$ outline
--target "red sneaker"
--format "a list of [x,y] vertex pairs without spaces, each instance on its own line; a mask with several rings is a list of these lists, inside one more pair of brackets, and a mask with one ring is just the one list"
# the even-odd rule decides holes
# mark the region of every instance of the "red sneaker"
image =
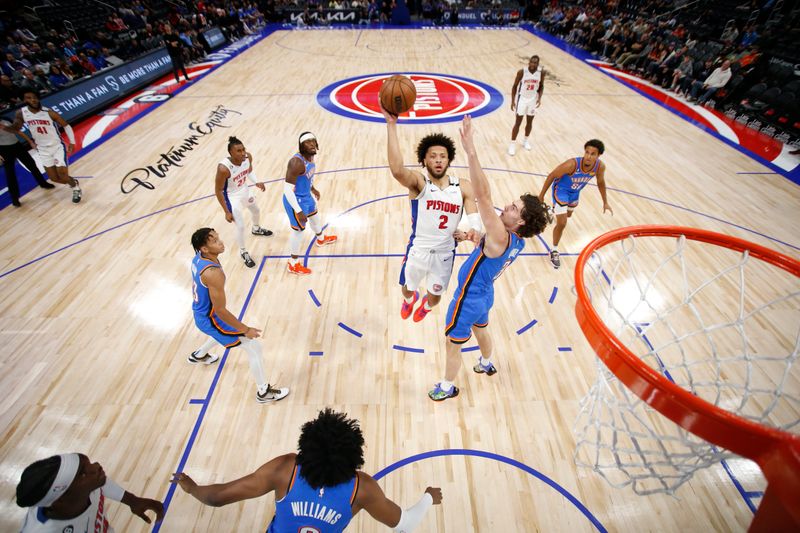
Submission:
[[316,245],[319,246],[323,246],[333,244],[338,240],[338,237],[334,235],[333,235],[322,236],[324,237],[321,239],[316,239]]
[[417,309],[413,317],[414,322],[419,322],[425,318],[425,316],[431,311],[425,309],[425,305],[428,299],[426,294],[422,299],[420,305]]
[[415,291],[414,293],[412,302],[408,303],[407,304],[404,300],[401,307],[401,315],[402,319],[407,319],[411,315],[413,308],[414,304],[418,301],[418,291]]
[[312,273],[311,269],[304,266],[299,261],[294,264],[293,265],[291,261],[287,263],[287,269],[289,273],[297,275],[307,275]]

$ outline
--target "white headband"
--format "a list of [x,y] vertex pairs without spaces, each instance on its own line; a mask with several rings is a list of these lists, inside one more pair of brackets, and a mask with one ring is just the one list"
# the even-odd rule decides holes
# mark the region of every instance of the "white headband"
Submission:
[[316,138],[313,133],[307,132],[309,133],[305,133],[300,137],[299,142],[302,143],[308,140],[316,140]]
[[70,486],[76,477],[80,463],[80,456],[75,452],[70,454],[62,454],[59,456],[61,460],[58,472],[52,485],[48,490],[46,494],[35,506],[40,507],[48,507],[54,503]]

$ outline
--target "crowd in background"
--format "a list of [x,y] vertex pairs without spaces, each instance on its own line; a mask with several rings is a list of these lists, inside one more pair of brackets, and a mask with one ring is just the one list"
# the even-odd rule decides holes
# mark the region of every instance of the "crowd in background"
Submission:
[[213,26],[219,27],[227,39],[235,39],[253,32],[266,21],[264,16],[253,2],[232,3],[200,0],[189,7],[163,3],[157,0],[134,0],[120,3],[118,8],[99,21],[99,26],[92,30],[68,28],[63,24],[51,24],[34,31],[30,23],[20,16],[7,16],[0,19],[0,41],[3,45],[0,81],[0,110],[20,105],[23,90],[33,89],[43,96],[59,90],[75,81],[141,55],[164,44],[164,37],[172,31],[177,32],[184,45],[182,49],[188,63],[201,60],[211,50],[201,32]]

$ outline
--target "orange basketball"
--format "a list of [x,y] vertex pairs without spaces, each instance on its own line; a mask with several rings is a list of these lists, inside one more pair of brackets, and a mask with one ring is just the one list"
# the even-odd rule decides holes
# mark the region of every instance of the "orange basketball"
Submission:
[[416,99],[416,90],[414,84],[408,77],[401,75],[394,75],[384,81],[381,87],[379,94],[380,102],[386,110],[396,115],[404,113],[411,109]]

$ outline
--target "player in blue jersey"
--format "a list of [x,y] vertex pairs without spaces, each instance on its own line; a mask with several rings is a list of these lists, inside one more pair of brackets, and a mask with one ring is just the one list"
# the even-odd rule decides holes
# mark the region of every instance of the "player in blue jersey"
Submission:
[[607,200],[605,181],[604,177],[606,166],[599,158],[604,152],[604,145],[601,140],[593,139],[586,142],[583,157],[577,157],[569,159],[558,166],[549,174],[539,194],[539,200],[543,202],[547,191],[552,186],[552,196],[554,212],[556,216],[556,223],[553,230],[553,240],[550,255],[554,268],[558,269],[561,265],[558,248],[559,243],[568,219],[578,205],[580,192],[590,180],[596,178],[597,186],[603,201],[603,213],[610,211],[613,217],[613,211]]
[[310,132],[303,132],[299,138],[299,152],[293,155],[288,164],[284,186],[283,204],[292,230],[290,238],[290,250],[291,258],[288,263],[287,268],[290,273],[298,275],[305,275],[310,274],[311,270],[304,266],[298,259],[302,242],[302,234],[307,221],[316,236],[315,241],[318,247],[335,243],[338,238],[334,235],[323,235],[322,223],[318,214],[316,201],[320,199],[320,192],[314,187],[313,183],[316,167],[314,159],[319,147],[316,137]]
[[364,439],[357,421],[326,408],[313,420],[302,425],[297,452],[276,457],[245,477],[230,482],[203,486],[198,485],[187,475],[181,472],[173,474],[172,483],[177,483],[186,492],[207,505],[218,507],[275,492],[276,512],[266,533],[331,533],[343,531],[354,516],[363,508],[375,519],[399,532],[411,532],[421,523],[429,506],[442,503],[441,489],[428,487],[418,503],[404,510],[387,497],[374,479],[360,470],[364,461],[363,453]]
[[459,390],[453,383],[462,364],[461,355],[461,345],[465,343],[475,334],[481,353],[478,363],[472,369],[477,373],[484,373],[490,376],[496,373],[496,368],[490,361],[493,345],[488,329],[489,312],[494,302],[494,282],[511,264],[524,248],[524,239],[541,233],[551,219],[547,207],[534,196],[526,193],[506,206],[499,215],[495,210],[488,181],[480,165],[474,144],[471,120],[468,114],[462,121],[461,140],[468,159],[470,177],[479,212],[486,233],[458,272],[458,284],[446,316],[446,365],[445,376],[428,394],[433,401],[441,401],[458,395]]
[[213,228],[200,228],[192,236],[191,241],[196,254],[192,262],[192,283],[194,321],[199,330],[210,337],[206,343],[187,357],[190,363],[210,364],[217,361],[218,357],[208,353],[217,343],[227,348],[241,346],[247,352],[251,370],[257,385],[256,399],[260,404],[281,400],[289,394],[289,388],[273,388],[267,382],[263,372],[261,344],[254,340],[260,336],[261,330],[247,326],[234,316],[226,307],[226,297],[224,289],[225,276],[219,261],[218,257],[226,248]]

